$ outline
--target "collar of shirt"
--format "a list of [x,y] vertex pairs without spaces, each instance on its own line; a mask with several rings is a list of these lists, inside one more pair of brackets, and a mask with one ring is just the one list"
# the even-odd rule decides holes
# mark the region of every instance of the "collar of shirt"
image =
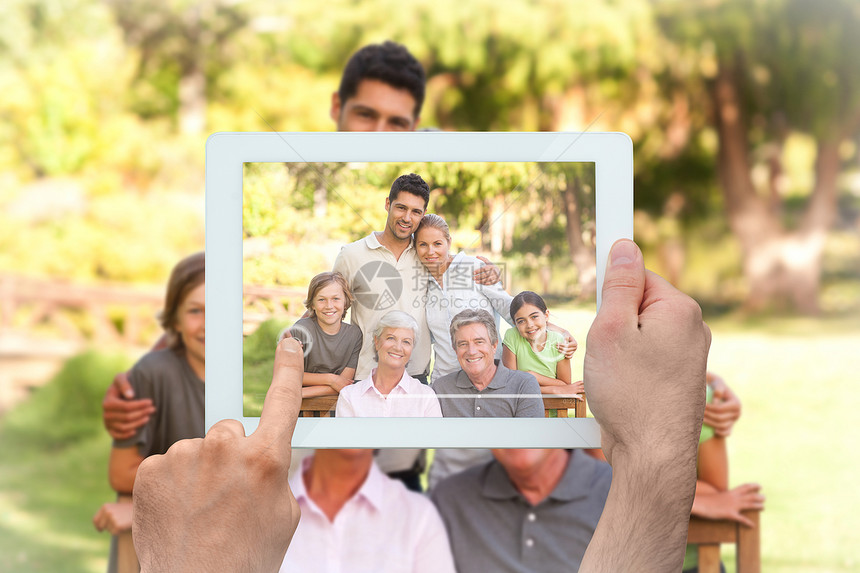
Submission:
[[[362,395],[373,390],[379,397],[384,397],[375,386],[373,382],[373,377],[377,371],[377,368],[374,368],[366,379],[357,382],[359,395]],[[409,382],[413,380],[420,385],[420,382],[409,375],[405,370],[398,384],[391,390],[391,393],[412,393]]]
[[[372,462],[367,477],[358,490],[347,503],[355,501],[366,501],[375,511],[379,511],[382,505],[383,497],[383,475],[374,462]],[[314,456],[308,456],[302,460],[300,471],[296,472],[290,482],[290,487],[297,501],[303,506],[307,506],[312,511],[323,515],[321,511],[308,493],[303,477],[310,465]]]
[[[577,500],[586,498],[591,490],[592,476],[595,464],[600,463],[580,450],[572,450],[563,477],[542,504],[548,499],[564,502]],[[503,466],[494,459],[489,465],[482,478],[481,489],[482,495],[487,498],[500,500],[520,498],[525,500],[508,476]]]
[[[383,248],[388,250],[378,239],[376,235],[377,232],[373,231],[365,238],[365,242],[367,247],[371,249],[376,249]],[[414,237],[413,237],[404,252],[411,250],[414,246]]]
[[[505,387],[510,371],[503,365],[499,359],[493,359],[496,366],[496,372],[488,385],[484,389],[479,391],[480,392],[490,389],[497,390]],[[462,389],[475,388],[465,371],[461,369],[456,376],[455,383],[457,387]]]

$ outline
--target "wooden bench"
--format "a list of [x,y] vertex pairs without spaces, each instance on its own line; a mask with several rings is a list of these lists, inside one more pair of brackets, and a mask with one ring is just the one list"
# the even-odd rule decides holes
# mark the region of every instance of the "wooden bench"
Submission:
[[[547,418],[553,410],[557,413],[557,417],[564,418],[569,417],[569,410],[574,410],[576,418],[584,418],[586,413],[586,400],[580,400],[570,397],[563,397],[555,395],[542,395]],[[308,398],[303,399],[300,411],[299,417],[333,417],[337,400],[337,395]]]
[[699,562],[698,569],[700,573],[718,573],[720,569],[720,543],[736,543],[736,573],[760,573],[760,510],[743,510],[742,514],[754,523],[754,527],[750,528],[732,520],[712,520],[691,516],[688,533],[688,543],[698,544],[698,550]]

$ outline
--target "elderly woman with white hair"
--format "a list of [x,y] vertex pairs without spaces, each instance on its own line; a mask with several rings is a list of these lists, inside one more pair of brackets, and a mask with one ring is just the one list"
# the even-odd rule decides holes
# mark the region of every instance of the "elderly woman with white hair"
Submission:
[[440,404],[433,390],[408,374],[406,368],[415,346],[418,326],[414,318],[402,311],[390,311],[380,319],[373,332],[374,356],[378,364],[369,377],[344,388],[340,392],[336,407],[336,417],[442,417]]

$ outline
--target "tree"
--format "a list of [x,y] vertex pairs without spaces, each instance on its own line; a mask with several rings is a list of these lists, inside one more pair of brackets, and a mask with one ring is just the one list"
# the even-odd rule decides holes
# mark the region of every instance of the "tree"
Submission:
[[139,50],[139,66],[137,72],[137,90],[135,106],[141,115],[177,115],[179,131],[184,134],[202,134],[206,126],[207,87],[225,68],[230,56],[226,41],[246,25],[248,17],[236,2],[180,0],[153,3],[136,0],[109,0],[128,44]]
[[[776,306],[806,313],[817,313],[825,238],[835,218],[838,194],[837,178],[841,168],[840,146],[857,135],[860,124],[860,21],[860,12],[851,0],[828,0],[814,3],[801,0],[771,0],[753,3],[736,0],[726,0],[707,4],[663,6],[662,21],[669,36],[688,47],[687,55],[696,60],[711,108],[711,122],[718,138],[717,170],[730,226],[741,245],[744,271],[749,290],[746,306],[754,311]],[[815,140],[814,184],[807,190],[803,206],[793,212],[787,199],[790,190],[784,187],[784,148],[787,137],[798,132]],[[757,165],[767,170],[768,176],[754,182],[753,171]]]

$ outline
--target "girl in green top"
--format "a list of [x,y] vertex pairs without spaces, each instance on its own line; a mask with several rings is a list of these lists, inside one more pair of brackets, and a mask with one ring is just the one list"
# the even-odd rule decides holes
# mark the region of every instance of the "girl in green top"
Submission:
[[510,306],[510,315],[516,327],[507,331],[504,337],[502,363],[509,369],[529,372],[538,380],[543,394],[561,394],[568,395],[582,393],[584,389],[582,381],[571,383],[571,372],[570,359],[566,358],[558,349],[558,344],[564,340],[558,333],[547,329],[549,312],[543,298],[531,291],[523,291],[514,297]]

